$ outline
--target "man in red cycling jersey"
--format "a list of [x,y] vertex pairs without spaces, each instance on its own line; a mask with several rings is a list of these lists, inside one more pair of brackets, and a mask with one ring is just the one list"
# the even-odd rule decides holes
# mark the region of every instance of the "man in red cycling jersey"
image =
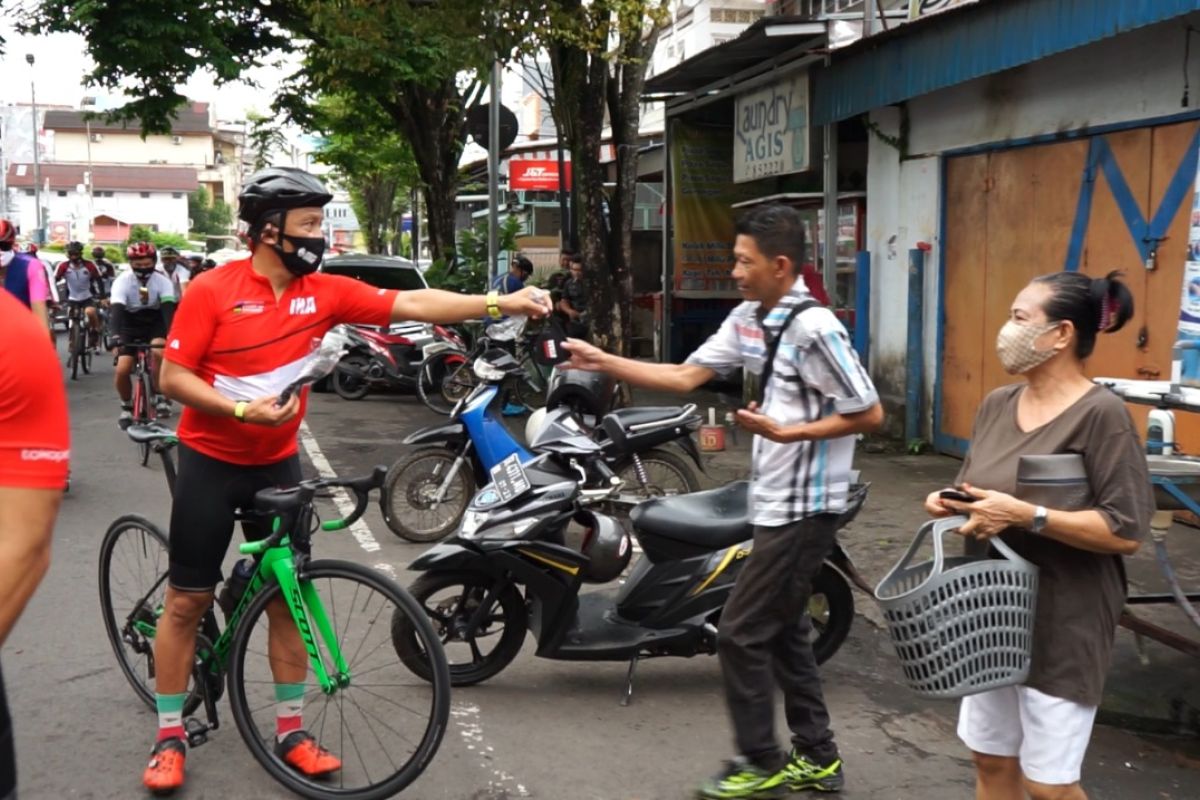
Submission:
[[[39,318],[35,319],[21,303],[6,292],[0,290],[0,334],[6,346],[0,349],[0,645],[4,642],[49,567],[51,536],[67,475],[69,451],[67,401],[58,359]],[[0,798],[15,797],[16,779],[12,727],[3,686],[0,679]]]
[[[170,529],[170,566],[165,608],[155,635],[155,660],[159,732],[143,782],[152,791],[168,791],[183,785],[186,750],[182,714],[199,621],[210,606],[233,530],[235,510],[252,507],[255,492],[266,487],[296,484],[300,477],[297,436],[308,392],[299,393],[277,408],[278,394],[296,377],[314,342],[337,324],[355,322],[382,326],[401,319],[445,323],[508,314],[545,315],[550,310],[547,296],[533,288],[507,295],[470,296],[430,289],[405,292],[377,289],[354,279],[317,272],[324,253],[323,208],[332,198],[323,185],[302,169],[268,168],[250,177],[239,197],[239,217],[247,224],[252,256],[205,273],[191,283],[168,334],[161,377],[161,390],[185,406],[179,427],[179,465]],[[342,763],[301,726],[307,655],[285,604],[280,598],[268,607],[270,652],[277,699],[276,753],[284,763],[310,777],[337,772]],[[247,539],[261,539],[269,533],[261,525],[242,523]]]

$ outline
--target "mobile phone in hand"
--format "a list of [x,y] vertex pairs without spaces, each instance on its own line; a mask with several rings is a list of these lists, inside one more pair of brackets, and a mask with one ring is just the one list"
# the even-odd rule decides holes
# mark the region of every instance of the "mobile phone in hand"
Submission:
[[977,500],[975,496],[957,489],[946,489],[939,492],[938,496],[942,499],[947,499],[965,503],[971,503]]

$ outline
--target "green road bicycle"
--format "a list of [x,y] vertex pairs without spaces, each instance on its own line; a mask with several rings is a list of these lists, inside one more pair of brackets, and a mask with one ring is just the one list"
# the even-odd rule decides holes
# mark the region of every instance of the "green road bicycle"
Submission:
[[[292,488],[263,490],[256,495],[255,517],[273,520],[268,538],[239,545],[240,553],[253,557],[254,568],[240,597],[235,599],[223,633],[211,607],[198,628],[196,655],[184,710],[189,745],[198,747],[219,724],[217,702],[226,690],[236,726],[253,756],[274,779],[303,797],[373,800],[397,793],[421,775],[438,749],[449,717],[450,680],[442,645],[419,604],[394,581],[375,570],[347,561],[310,559],[312,533],[346,529],[366,511],[370,491],[381,486],[387,470],[378,466],[370,476],[351,480],[307,480]],[[168,554],[166,537],[149,519],[127,514],[111,524],[102,543],[99,569],[100,599],[107,633],[121,668],[141,700],[154,709],[154,642],[157,622],[164,610]],[[268,605],[281,597],[307,651],[307,665],[286,661],[286,654],[276,653],[275,664],[305,667],[304,723],[318,743],[342,759],[342,768],[328,777],[311,778],[287,765],[275,750],[275,681],[268,652]],[[416,631],[434,678],[429,684],[406,670],[391,645],[392,615],[406,619]],[[170,484],[175,482],[170,450],[178,443],[172,431],[159,425],[131,426],[127,435],[160,453]],[[347,518],[320,523],[313,503],[319,491],[346,489],[355,496],[355,508]],[[203,706],[204,720],[192,716]]]

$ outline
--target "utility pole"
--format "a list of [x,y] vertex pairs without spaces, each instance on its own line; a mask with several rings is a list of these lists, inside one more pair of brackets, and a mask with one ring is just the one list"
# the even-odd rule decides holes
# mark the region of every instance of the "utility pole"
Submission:
[[501,78],[501,62],[495,59],[492,66],[490,93],[488,135],[488,186],[489,202],[488,229],[488,287],[494,281],[499,273],[499,183]]
[[36,220],[38,231],[38,238],[41,243],[45,241],[44,233],[40,170],[39,137],[38,119],[35,84],[35,72],[32,68],[36,60],[32,53],[27,53],[25,59],[31,67],[31,91],[33,147],[34,159],[34,171]]
[[[87,112],[85,111],[85,123],[87,142],[87,160],[88,166],[87,170],[86,183],[88,199],[88,216],[86,228],[88,242],[93,239],[93,228],[95,216],[94,205],[94,175],[91,150],[92,137],[90,129],[90,118],[86,117]],[[95,107],[95,98],[91,96],[85,96],[81,101],[81,110]]]

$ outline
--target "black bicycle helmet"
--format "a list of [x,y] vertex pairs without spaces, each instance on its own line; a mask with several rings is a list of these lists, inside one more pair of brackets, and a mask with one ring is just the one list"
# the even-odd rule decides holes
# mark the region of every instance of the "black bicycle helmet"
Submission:
[[239,195],[239,207],[238,216],[250,226],[251,235],[255,235],[269,214],[296,208],[311,207],[323,207],[332,200],[332,195],[317,178],[303,170],[292,167],[270,167],[257,172],[248,179]]
[[68,255],[77,254],[82,255],[85,246],[80,242],[76,241],[72,241],[67,244],[66,248],[66,252]]

